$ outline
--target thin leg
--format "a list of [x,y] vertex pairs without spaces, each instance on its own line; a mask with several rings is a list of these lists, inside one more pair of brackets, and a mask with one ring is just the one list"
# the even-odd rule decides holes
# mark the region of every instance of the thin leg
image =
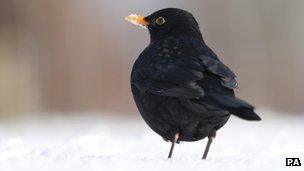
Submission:
[[174,147],[179,137],[179,133],[176,133],[172,139],[171,141],[172,141],[171,147],[170,150],[168,157],[169,158],[171,158],[173,153]]
[[208,137],[208,141],[206,146],[205,149],[202,159],[206,159],[210,148],[212,142],[216,135],[216,131],[212,131]]

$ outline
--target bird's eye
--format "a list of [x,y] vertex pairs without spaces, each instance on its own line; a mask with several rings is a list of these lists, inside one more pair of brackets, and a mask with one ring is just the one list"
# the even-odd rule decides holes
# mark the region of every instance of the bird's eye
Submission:
[[162,25],[166,22],[164,18],[162,17],[158,17],[155,21],[157,25]]

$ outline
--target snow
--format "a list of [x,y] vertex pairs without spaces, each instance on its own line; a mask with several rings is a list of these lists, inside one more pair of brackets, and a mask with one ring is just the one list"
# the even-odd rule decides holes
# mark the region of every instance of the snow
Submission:
[[105,170],[109,171],[116,170],[143,170],[147,171],[154,170],[209,170],[244,170],[248,171],[279,170],[303,170],[303,166],[299,167],[285,167],[285,157],[299,157],[303,165],[304,157],[304,138],[303,134],[304,126],[304,116],[281,116],[269,111],[260,111],[263,121],[259,122],[247,122],[234,117],[219,131],[215,140],[211,147],[209,155],[207,160],[201,160],[206,139],[196,142],[183,142],[176,146],[172,159],[166,159],[170,145],[147,127],[143,120],[136,118],[118,117],[117,115],[107,116],[84,113],[80,115],[74,115],[62,116],[58,115],[20,119],[0,120],[0,171],[18,170],[46,171],[71,170],[75,171],[82,170]]

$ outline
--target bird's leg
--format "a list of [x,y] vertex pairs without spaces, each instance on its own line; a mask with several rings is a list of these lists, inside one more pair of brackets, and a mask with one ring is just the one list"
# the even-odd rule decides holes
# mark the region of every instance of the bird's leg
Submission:
[[208,136],[208,141],[206,146],[205,149],[202,159],[206,159],[210,148],[210,146],[212,142],[216,135],[216,131],[213,130]]
[[171,158],[173,153],[174,147],[176,143],[177,142],[179,137],[179,133],[177,131],[177,134],[176,132],[172,138],[171,142],[172,142],[170,150],[168,157],[169,158]]

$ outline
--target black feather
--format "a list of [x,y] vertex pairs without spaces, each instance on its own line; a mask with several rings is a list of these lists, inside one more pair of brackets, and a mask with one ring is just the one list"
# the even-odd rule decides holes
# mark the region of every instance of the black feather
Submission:
[[204,102],[209,101],[206,103],[211,103],[215,104],[220,108],[227,110],[230,113],[240,118],[247,120],[261,120],[261,119],[254,111],[254,107],[248,103],[236,97],[227,95],[207,95],[201,100],[204,104]]

